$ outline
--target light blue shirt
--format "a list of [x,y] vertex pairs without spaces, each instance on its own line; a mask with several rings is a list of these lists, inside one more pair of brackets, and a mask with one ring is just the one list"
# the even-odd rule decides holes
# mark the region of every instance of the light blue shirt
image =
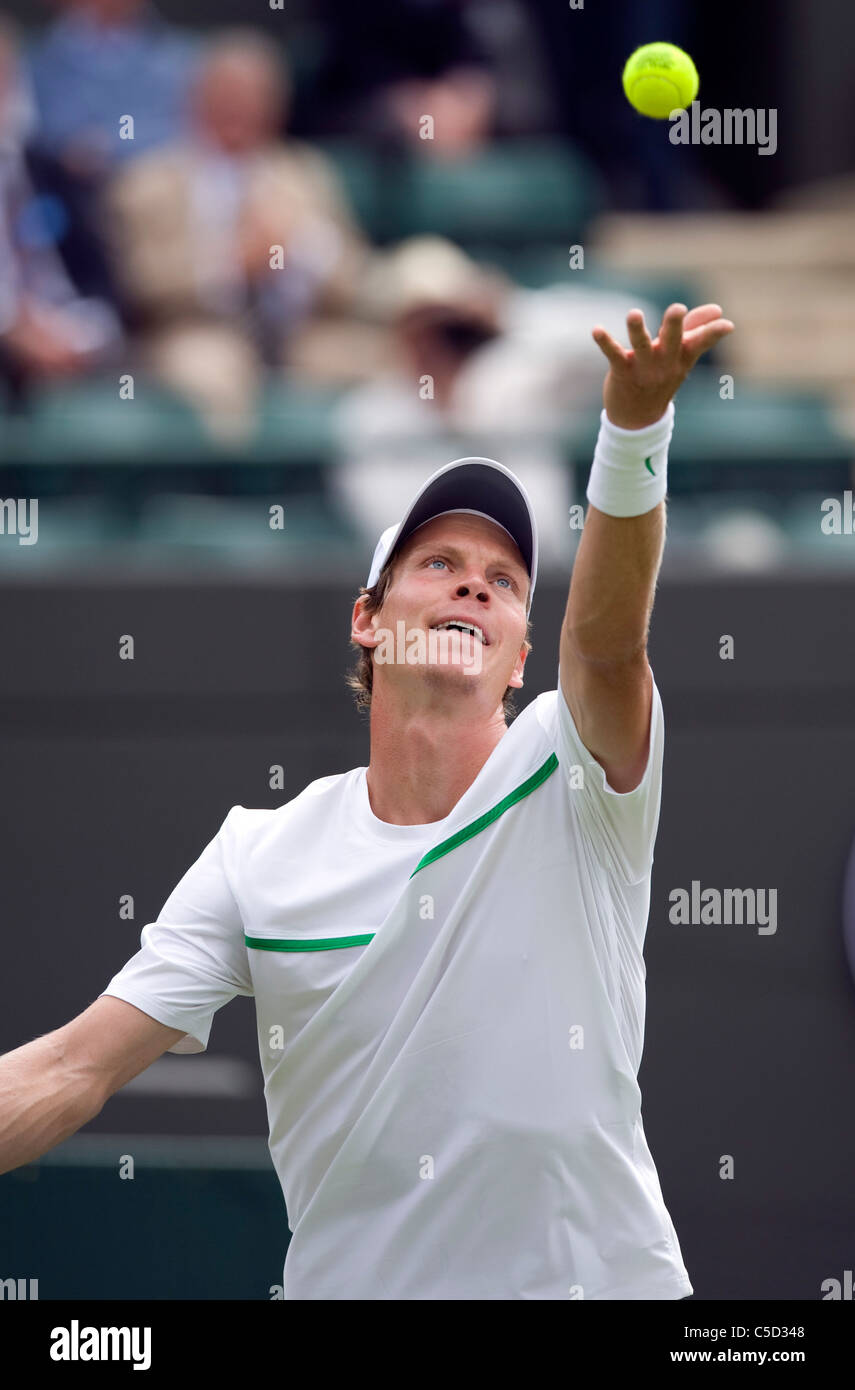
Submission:
[[[39,117],[38,142],[51,153],[59,154],[69,145],[85,139],[100,149],[109,167],[172,140],[185,129],[185,95],[196,48],[195,40],[166,24],[152,9],[145,9],[132,24],[102,27],[85,14],[73,14],[57,21],[31,49],[29,63]],[[130,114],[134,119],[134,140],[120,138],[120,120]]]

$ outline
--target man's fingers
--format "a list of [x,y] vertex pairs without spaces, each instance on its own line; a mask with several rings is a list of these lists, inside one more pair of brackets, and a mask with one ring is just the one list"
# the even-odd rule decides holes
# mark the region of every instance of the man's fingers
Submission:
[[[682,378],[692,369],[700,357],[734,329],[733,321],[722,317],[721,305],[711,303],[698,306],[689,311],[681,303],[673,303],[665,311],[654,348],[649,336],[642,311],[633,309],[626,317],[631,347],[627,350],[600,325],[593,327],[592,336],[612,368],[625,381],[635,381],[637,387],[645,380],[648,384],[655,379],[668,380],[673,374]],[[638,376],[637,367],[643,364],[642,377]]]
[[701,355],[733,330],[735,326],[732,321],[722,318],[717,319],[684,335],[683,340],[683,347],[684,353],[688,353],[692,366]]
[[705,304],[696,307],[688,312],[683,324],[684,332],[690,331],[720,318],[722,314],[722,307],[717,304]]
[[637,355],[641,356],[651,351],[652,345],[641,310],[633,310],[628,315],[626,320],[630,342],[633,349]]
[[684,319],[687,312],[686,306],[681,304],[672,304],[666,311],[659,331],[658,338],[659,345],[666,356],[676,358],[678,354],[682,343]]
[[612,367],[619,368],[626,365],[627,361],[624,351],[614,338],[603,328],[598,325],[592,331],[593,338],[604,354]]

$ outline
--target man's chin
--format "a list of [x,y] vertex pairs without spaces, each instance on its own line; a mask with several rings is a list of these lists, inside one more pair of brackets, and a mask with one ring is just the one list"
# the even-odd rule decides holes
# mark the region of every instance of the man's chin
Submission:
[[483,672],[474,670],[472,666],[460,661],[425,663],[421,668],[425,681],[434,689],[449,689],[465,694],[476,693],[483,689]]

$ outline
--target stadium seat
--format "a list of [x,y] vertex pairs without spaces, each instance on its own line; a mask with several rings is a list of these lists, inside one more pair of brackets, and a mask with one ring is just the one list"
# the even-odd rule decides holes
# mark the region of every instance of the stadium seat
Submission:
[[103,464],[191,459],[206,456],[212,451],[200,421],[188,405],[153,383],[137,375],[133,400],[120,399],[118,378],[47,387],[34,396],[27,418],[15,422],[18,455],[34,463],[48,462],[52,465],[91,463]]
[[682,388],[679,400],[680,425],[679,436],[675,433],[673,451],[675,458],[691,460],[719,457],[723,454],[776,464],[785,461],[845,461],[853,451],[852,443],[836,430],[827,401],[822,395],[795,391],[775,391],[744,387],[737,381],[733,400],[721,400],[717,374],[699,372]]
[[722,272],[743,269],[785,272],[797,267],[811,273],[820,268],[850,268],[855,262],[855,239],[852,235],[852,212],[845,208],[833,211],[793,212],[697,212],[660,214],[608,213],[599,218],[591,233],[598,252],[615,265],[631,269],[661,268],[666,264],[678,271]]
[[568,245],[578,241],[601,203],[601,184],[596,170],[581,153],[565,142],[543,139],[498,142],[469,158],[448,161],[417,154],[373,155],[345,141],[327,142],[323,147],[334,161],[368,233],[377,241],[391,241],[422,234],[442,235],[465,245],[479,243],[517,247],[552,241]]
[[[352,531],[321,498],[268,495],[242,499],[165,494],[149,499],[144,505],[136,538],[138,553],[152,557],[161,553],[173,560],[208,561],[246,568],[267,568],[297,560],[308,551],[320,551],[327,557],[352,546]],[[282,529],[271,529],[269,507],[281,503],[284,512]]]
[[382,209],[384,193],[376,157],[364,142],[339,137],[314,140],[313,144],[332,163],[340,181],[345,195],[361,227],[370,239],[378,239],[379,229],[383,220]]
[[76,568],[90,560],[124,560],[128,537],[121,517],[106,499],[96,496],[65,498],[40,496],[37,517],[37,538],[34,544],[21,544],[17,535],[0,534],[0,567],[5,572],[26,577],[38,571],[73,563]]
[[827,515],[822,506],[828,494],[813,492],[790,500],[783,519],[784,528],[794,551],[808,558],[819,567],[839,566],[855,570],[855,535],[845,533],[835,534],[823,531],[821,524]]
[[258,427],[247,452],[253,462],[291,464],[320,462],[330,457],[334,447],[334,409],[342,394],[341,388],[310,386],[305,384],[271,381],[265,386],[260,403]]
[[[669,453],[669,493],[675,496],[690,494],[717,494],[726,490],[761,491],[780,496],[803,491],[805,487],[844,488],[855,449],[853,441],[836,427],[833,412],[825,396],[806,392],[761,390],[737,383],[734,400],[720,399],[718,371],[699,366],[681,389],[677,404],[677,422]],[[599,423],[599,410],[592,408],[589,414],[572,423],[565,435],[567,451],[579,470],[579,480],[586,480]]]
[[553,244],[520,248],[502,248],[485,245],[468,247],[469,253],[486,267],[493,266],[504,272],[516,283],[525,288],[537,289],[559,284],[636,294],[665,308],[673,302],[695,303],[699,292],[696,280],[690,276],[675,276],[662,272],[615,270],[587,257],[583,268],[574,270],[569,265],[568,246]]

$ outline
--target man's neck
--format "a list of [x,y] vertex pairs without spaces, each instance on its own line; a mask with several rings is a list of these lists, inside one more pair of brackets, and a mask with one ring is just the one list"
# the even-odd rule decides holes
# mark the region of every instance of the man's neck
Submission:
[[378,819],[394,825],[420,825],[442,820],[449,814],[476,777],[508,729],[501,708],[491,714],[478,710],[476,700],[457,701],[450,710],[435,707],[404,710],[390,708],[390,701],[375,691],[372,697],[371,722],[371,749],[367,780],[371,810]]

